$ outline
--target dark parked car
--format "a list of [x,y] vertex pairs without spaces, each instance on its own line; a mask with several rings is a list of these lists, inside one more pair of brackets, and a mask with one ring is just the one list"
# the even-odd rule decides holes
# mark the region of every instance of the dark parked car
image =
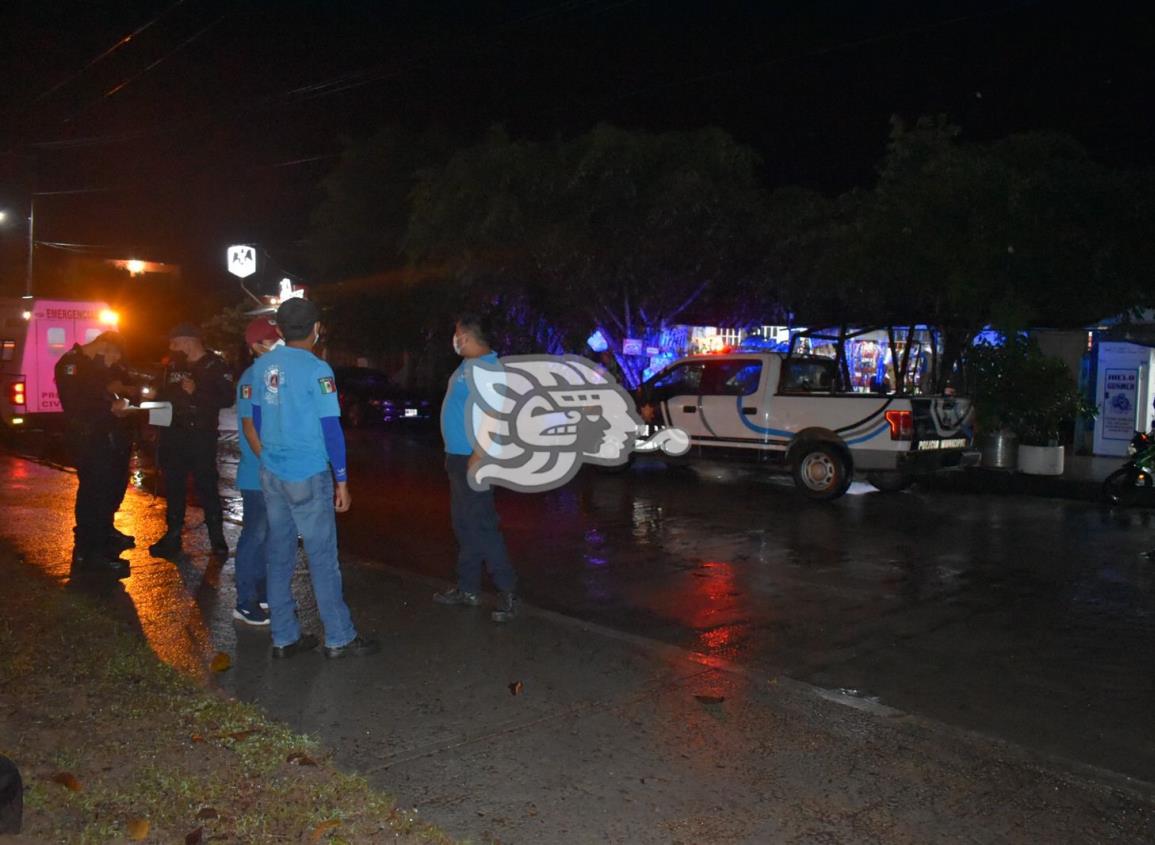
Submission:
[[383,423],[413,423],[428,422],[431,418],[432,408],[428,398],[406,391],[394,384],[385,373],[374,369],[359,367],[335,367],[334,372],[343,421],[348,427],[358,427]]

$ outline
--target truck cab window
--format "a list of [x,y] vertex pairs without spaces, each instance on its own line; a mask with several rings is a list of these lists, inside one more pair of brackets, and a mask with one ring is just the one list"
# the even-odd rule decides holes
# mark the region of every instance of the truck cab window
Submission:
[[779,387],[779,393],[804,394],[816,392],[829,393],[834,389],[835,379],[835,365],[833,361],[809,359],[789,359],[783,362]]
[[730,360],[709,362],[706,366],[702,381],[702,394],[715,395],[745,396],[755,394],[761,378],[762,364],[758,361]]
[[660,402],[677,395],[696,395],[700,392],[704,366],[702,362],[688,362],[673,367],[665,372],[660,373],[646,385],[645,393],[649,401]]

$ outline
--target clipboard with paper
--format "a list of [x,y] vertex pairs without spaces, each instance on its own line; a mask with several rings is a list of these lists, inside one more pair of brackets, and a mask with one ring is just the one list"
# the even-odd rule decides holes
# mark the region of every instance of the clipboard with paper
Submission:
[[138,405],[130,406],[129,410],[140,410],[148,412],[148,424],[157,426],[166,427],[170,426],[172,421],[173,411],[171,402],[163,401],[142,401]]

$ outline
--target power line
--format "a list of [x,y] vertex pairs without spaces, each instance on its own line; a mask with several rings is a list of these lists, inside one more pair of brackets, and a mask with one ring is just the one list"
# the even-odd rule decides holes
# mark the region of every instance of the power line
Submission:
[[77,71],[51,87],[34,99],[32,103],[39,103],[84,74],[97,64],[133,40],[185,2],[185,0],[178,0],[148,21],[122,37],[83,66]]
[[228,16],[229,12],[225,12],[210,23],[179,43],[173,48],[135,74],[122,81],[104,93],[98,98],[76,112],[63,122],[70,123],[87,111],[115,95],[154,69],[175,54],[186,47],[212,29]]
[[[254,111],[291,105],[304,101],[322,98],[357,88],[394,79],[426,65],[432,55],[461,43],[464,37],[458,36],[429,49],[424,57],[415,58],[403,67],[387,67],[381,64],[369,66],[270,95],[258,102],[236,110],[230,115],[230,119],[238,119]],[[83,138],[33,142],[28,146],[48,150],[65,150],[128,142],[153,135],[186,130],[194,126],[221,120],[221,115],[216,114],[158,124],[129,132],[91,136]],[[638,0],[620,0],[608,4],[601,0],[565,0],[552,6],[496,24],[470,36],[476,38],[556,15],[579,11],[602,4],[591,12],[599,15]],[[470,53],[476,53],[481,48],[474,48]],[[218,18],[210,27],[220,22]]]
[[32,192],[32,196],[37,197],[86,194],[97,193],[114,192],[128,189],[123,187],[92,187],[46,191],[36,191]]

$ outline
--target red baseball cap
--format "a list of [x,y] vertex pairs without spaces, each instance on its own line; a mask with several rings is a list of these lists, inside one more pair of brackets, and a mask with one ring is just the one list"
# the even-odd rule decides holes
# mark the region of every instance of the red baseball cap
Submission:
[[245,330],[244,337],[246,345],[251,345],[267,341],[272,342],[279,341],[281,337],[271,319],[267,317],[257,317],[249,323]]

